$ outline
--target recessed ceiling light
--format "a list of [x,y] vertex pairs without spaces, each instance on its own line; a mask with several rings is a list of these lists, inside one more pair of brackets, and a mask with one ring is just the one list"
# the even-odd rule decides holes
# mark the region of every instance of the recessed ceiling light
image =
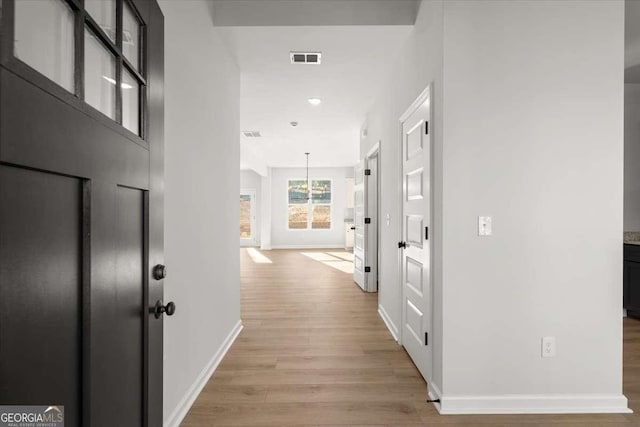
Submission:
[[309,98],[308,101],[311,105],[317,106],[318,105],[322,103],[321,99],[317,98]]
[[294,121],[290,122],[290,124],[292,127],[296,127],[298,126],[298,122],[297,121]]

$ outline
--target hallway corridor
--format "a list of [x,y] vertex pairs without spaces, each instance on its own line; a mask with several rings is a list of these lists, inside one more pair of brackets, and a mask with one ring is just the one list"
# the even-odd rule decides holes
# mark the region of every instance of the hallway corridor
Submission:
[[[300,250],[253,251],[253,259],[246,249],[241,249],[242,316],[244,329],[182,423],[183,427],[226,426],[313,426],[317,425],[406,426],[446,425],[531,426],[582,427],[616,425],[640,425],[640,418],[635,414],[587,415],[564,415],[440,416],[432,405],[427,403],[426,385],[404,350],[396,344],[377,313],[377,294],[365,294],[353,283],[352,276],[326,264],[344,262],[337,250],[313,251],[327,254],[309,257]],[[635,410],[640,409],[636,404],[640,389],[640,322],[625,318],[625,392]]]

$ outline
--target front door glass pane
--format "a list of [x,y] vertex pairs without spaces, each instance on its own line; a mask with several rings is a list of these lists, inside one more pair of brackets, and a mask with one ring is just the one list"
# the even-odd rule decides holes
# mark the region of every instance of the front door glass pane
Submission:
[[62,0],[15,0],[15,25],[14,56],[27,64],[68,91],[74,93],[74,13]]
[[116,39],[116,0],[85,0],[85,9],[93,19],[115,44]]
[[134,12],[125,0],[124,2],[123,21],[123,43],[122,47],[124,55],[131,64],[138,70],[140,70],[139,58],[140,40],[140,27],[139,22]]
[[104,46],[88,28],[85,28],[85,56],[84,60],[85,74],[85,101],[112,119],[115,119],[116,76],[115,58]]
[[138,135],[140,134],[140,112],[139,108],[140,90],[140,85],[135,77],[123,67],[122,74],[122,114],[123,126]]

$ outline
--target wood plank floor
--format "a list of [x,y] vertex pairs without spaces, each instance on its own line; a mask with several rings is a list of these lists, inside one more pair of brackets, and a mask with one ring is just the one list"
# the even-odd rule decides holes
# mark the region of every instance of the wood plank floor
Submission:
[[[404,350],[395,343],[377,313],[377,294],[365,294],[353,283],[352,276],[332,266],[302,255],[299,251],[267,251],[262,253],[273,263],[254,263],[244,248],[241,253],[242,318],[245,328],[182,423],[182,427],[229,426],[425,426],[443,424],[450,426],[532,426],[579,427],[640,425],[640,414],[588,415],[560,415],[440,416],[427,399],[426,385]],[[640,321],[624,319],[624,391],[634,412],[640,412]]]

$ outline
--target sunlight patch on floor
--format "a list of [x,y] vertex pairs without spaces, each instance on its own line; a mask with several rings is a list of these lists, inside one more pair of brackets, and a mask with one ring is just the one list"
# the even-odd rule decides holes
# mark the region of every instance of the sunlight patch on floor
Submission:
[[269,264],[273,262],[267,257],[254,248],[248,248],[247,251],[248,255],[250,256],[254,263],[263,264]]
[[323,252],[302,252],[301,254],[305,256],[314,260],[322,262],[331,261],[337,261],[341,260],[335,257]]
[[353,263],[348,261],[331,261],[329,262],[324,262],[324,264],[341,271],[348,274],[353,274],[354,270]]
[[329,253],[319,252],[301,252],[301,254],[316,261],[348,274],[353,274],[354,269],[353,264],[353,254],[342,252],[333,252]]
[[329,255],[343,259],[343,260],[353,262],[354,260],[354,254],[351,252],[327,252]]

